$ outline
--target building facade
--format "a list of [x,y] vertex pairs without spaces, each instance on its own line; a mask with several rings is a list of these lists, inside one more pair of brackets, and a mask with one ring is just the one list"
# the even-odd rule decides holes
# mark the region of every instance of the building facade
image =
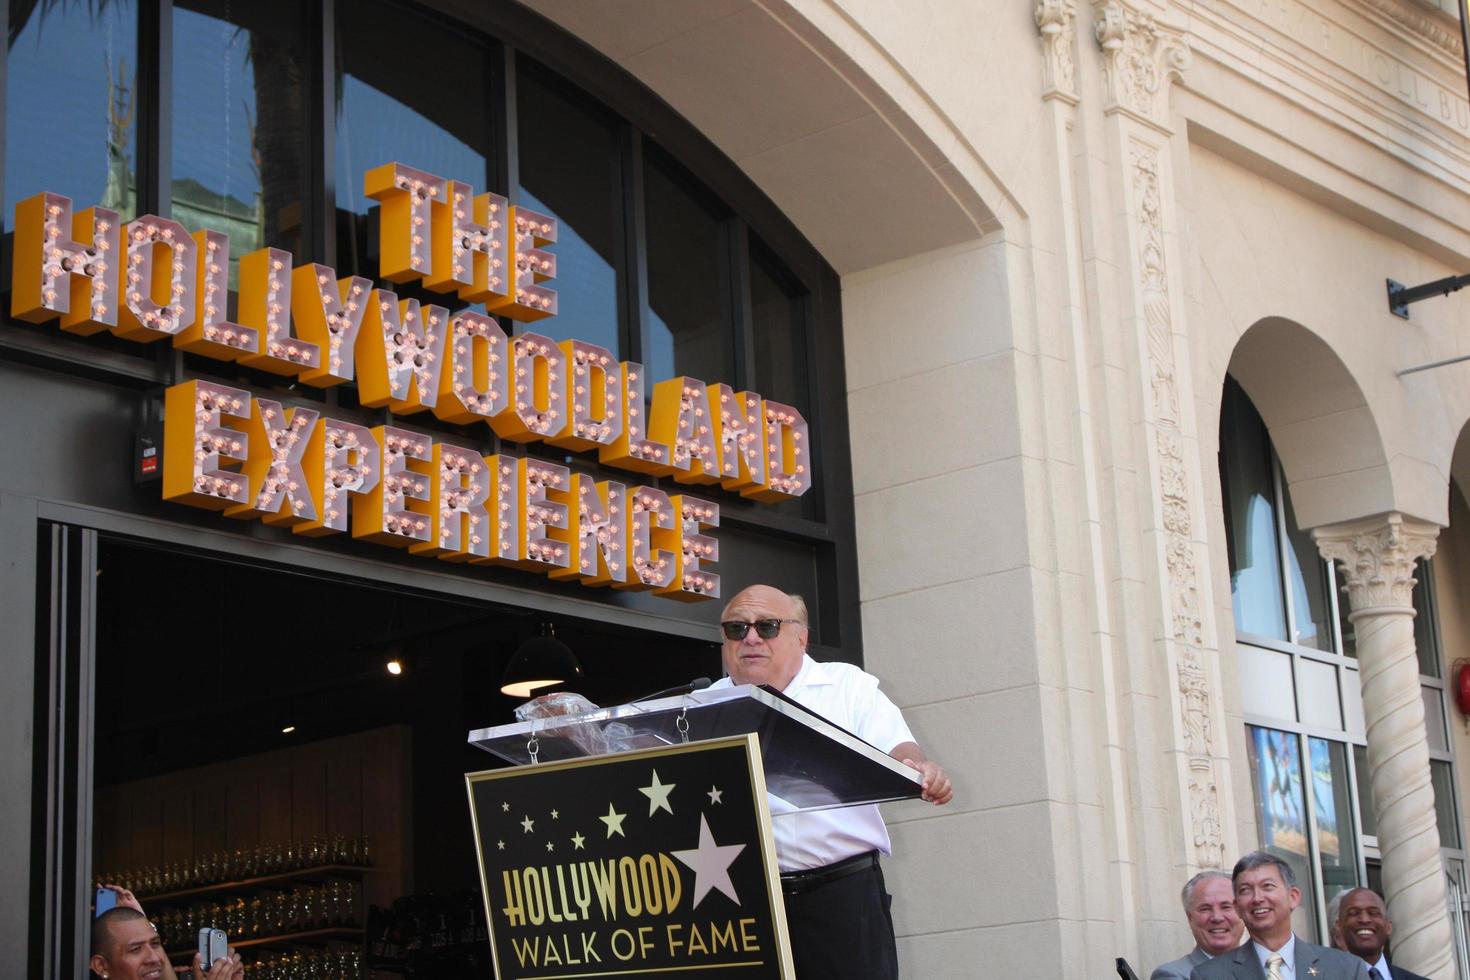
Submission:
[[[804,415],[816,470],[811,492],[766,507],[718,490],[725,588],[768,577],[809,596],[818,654],[862,662],[902,706],[920,742],[952,769],[955,803],[889,807],[900,955],[908,976],[1102,977],[1123,956],[1141,973],[1189,948],[1177,890],[1190,875],[1266,846],[1294,863],[1304,890],[1298,934],[1327,942],[1326,902],[1344,887],[1371,882],[1389,896],[1396,962],[1439,980],[1470,977],[1465,935],[1470,729],[1455,701],[1460,652],[1470,640],[1470,394],[1458,358],[1467,303],[1460,292],[1390,312],[1387,280],[1412,285],[1470,271],[1470,111],[1456,6],[1448,0],[998,0],[893,4],[807,0],[362,4],[29,4],[11,1],[6,100],[5,229],[16,232],[15,204],[41,191],[227,234],[235,255],[270,246],[359,277],[377,277],[384,244],[361,174],[391,160],[490,190],[557,218],[560,314],[534,328],[595,343],[651,372],[756,390]],[[624,698],[712,669],[716,607],[560,584],[520,572],[470,573],[163,504],[157,484],[128,482],[126,454],[163,387],[205,377],[371,423],[448,432],[346,393],[324,395],[171,350],[11,320],[0,326],[6,445],[26,460],[0,477],[5,655],[13,680],[0,721],[10,745],[0,883],[31,900],[0,907],[0,929],[27,949],[34,976],[66,975],[98,864],[187,861],[199,831],[153,843],[107,830],[150,778],[274,750],[258,742],[187,758],[153,746],[110,762],[98,737],[135,731],[108,714],[118,632],[167,614],[166,595],[109,606],[110,566],[145,578],[172,552],[467,605],[518,639],[545,618],[616,654],[599,690]],[[425,830],[440,799],[420,789],[398,869],[404,895],[439,879]],[[415,744],[443,755],[455,724],[495,718],[469,705],[446,722],[417,707],[382,708],[376,724],[408,724]],[[421,706],[493,670],[468,657],[416,696]],[[270,839],[261,818],[218,832],[219,848]],[[215,668],[237,656],[212,639],[198,656]],[[393,612],[383,631],[392,642],[413,614]],[[284,834],[332,833],[329,816]]]

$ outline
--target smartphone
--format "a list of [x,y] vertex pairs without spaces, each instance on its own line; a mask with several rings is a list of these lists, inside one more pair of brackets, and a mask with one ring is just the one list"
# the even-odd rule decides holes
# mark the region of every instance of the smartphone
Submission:
[[99,917],[116,906],[118,896],[116,891],[111,888],[100,887],[96,890],[95,901],[95,910],[94,917]]
[[227,936],[224,931],[216,928],[204,927],[199,929],[198,936],[198,949],[203,965],[203,969],[207,972],[215,962],[229,956],[229,950]]

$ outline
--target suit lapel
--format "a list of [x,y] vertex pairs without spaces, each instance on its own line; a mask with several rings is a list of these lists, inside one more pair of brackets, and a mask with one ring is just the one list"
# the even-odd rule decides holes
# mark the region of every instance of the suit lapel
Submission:
[[1232,972],[1241,980],[1266,980],[1265,974],[1252,943],[1249,942],[1238,948],[1234,955],[1234,968]]

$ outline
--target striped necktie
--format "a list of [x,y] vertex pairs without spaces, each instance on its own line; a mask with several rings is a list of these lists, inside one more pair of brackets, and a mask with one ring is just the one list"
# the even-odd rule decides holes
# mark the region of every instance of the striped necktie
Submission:
[[1267,974],[1268,980],[1283,980],[1281,968],[1284,964],[1284,958],[1278,953],[1273,953],[1267,960]]
[[1369,968],[1368,973],[1370,980],[1385,980],[1380,971],[1379,972],[1375,966]]

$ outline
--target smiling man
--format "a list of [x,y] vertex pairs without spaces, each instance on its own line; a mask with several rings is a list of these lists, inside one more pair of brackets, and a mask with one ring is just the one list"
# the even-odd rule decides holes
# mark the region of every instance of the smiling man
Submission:
[[1181,891],[1181,899],[1190,929],[1196,941],[1194,949],[1184,957],[1156,967],[1149,980],[1187,980],[1193,967],[1237,948],[1240,944],[1244,926],[1234,907],[1234,894],[1230,874],[1216,870],[1207,870],[1192,876]]
[[1335,927],[1342,948],[1363,960],[1367,964],[1369,980],[1428,980],[1420,975],[1390,964],[1384,950],[1393,932],[1393,924],[1383,899],[1370,888],[1355,888],[1343,893],[1335,903],[1336,908]]
[[1255,851],[1238,860],[1233,870],[1234,908],[1243,920],[1251,941],[1230,954],[1222,955],[1192,969],[1191,980],[1367,980],[1367,969],[1363,961],[1340,951],[1311,944],[1297,938],[1292,931],[1292,913],[1301,902],[1301,892],[1296,885],[1294,872],[1285,861],[1264,851]]
[[[803,980],[893,980],[898,974],[890,905],[878,860],[879,853],[891,854],[890,838],[875,804],[799,813],[779,798],[771,797],[773,827],[796,974]],[[940,766],[926,758],[894,704],[880,691],[877,678],[848,663],[819,663],[805,653],[809,635],[807,610],[802,599],[763,584],[744,589],[729,602],[722,617],[724,678],[713,686],[767,685],[922,773],[922,799],[938,805],[952,799],[951,781]]]
[[[107,980],[176,980],[176,975],[166,955],[158,932],[141,910],[131,892],[114,886],[108,886],[120,891],[130,904],[116,906],[92,920],[92,952],[89,965],[93,973]],[[229,957],[206,967],[198,953],[194,954],[192,976],[198,980],[243,980],[244,970],[240,956],[231,949]]]

